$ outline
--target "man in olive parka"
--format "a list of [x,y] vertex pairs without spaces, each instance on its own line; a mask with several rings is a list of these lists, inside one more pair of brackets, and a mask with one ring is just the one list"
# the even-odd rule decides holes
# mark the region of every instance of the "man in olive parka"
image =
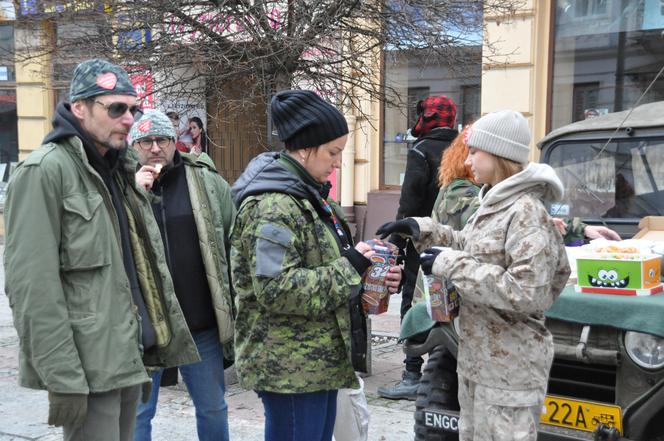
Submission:
[[16,168],[9,184],[5,209],[6,239],[6,290],[20,342],[19,379],[22,386],[49,391],[49,424],[63,426],[64,440],[92,440],[115,441],[131,439],[142,384],[145,395],[151,382],[144,366],[170,367],[198,361],[198,354],[175,296],[165,260],[160,235],[145,192],[134,185],[134,170],[125,158],[127,147],[126,137],[138,109],[135,90],[126,72],[119,67],[103,60],[93,59],[79,64],[74,72],[70,90],[70,103],[58,104],[52,130],[41,146]]

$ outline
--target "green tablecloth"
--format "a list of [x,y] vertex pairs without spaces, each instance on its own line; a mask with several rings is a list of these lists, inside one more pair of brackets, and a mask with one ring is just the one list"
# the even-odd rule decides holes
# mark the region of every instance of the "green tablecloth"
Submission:
[[648,333],[664,337],[664,293],[647,296],[630,296],[576,293],[573,286],[567,286],[554,304],[545,314],[549,318],[584,324],[608,326],[621,329]]

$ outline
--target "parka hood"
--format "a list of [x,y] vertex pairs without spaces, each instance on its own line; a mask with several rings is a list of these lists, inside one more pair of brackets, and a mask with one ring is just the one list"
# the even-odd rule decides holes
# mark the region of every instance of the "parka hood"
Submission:
[[316,190],[306,184],[299,178],[282,165],[279,160],[281,154],[276,152],[266,152],[255,157],[248,165],[245,170],[232,187],[231,194],[236,207],[239,207],[244,200],[248,197],[268,192],[276,192],[288,194],[301,198],[312,199],[316,200],[321,199]]
[[548,165],[537,163],[531,163],[521,172],[516,174],[492,187],[485,185],[481,190],[479,196],[480,202],[482,206],[491,206],[510,198],[516,195],[527,192],[538,192],[542,200],[546,202],[556,202],[561,200],[564,194],[564,188],[554,169]]

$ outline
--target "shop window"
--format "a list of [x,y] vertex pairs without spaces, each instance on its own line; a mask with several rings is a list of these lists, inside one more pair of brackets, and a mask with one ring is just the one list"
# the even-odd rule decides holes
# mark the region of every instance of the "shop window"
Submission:
[[[550,116],[551,130],[576,121],[611,112],[621,111],[632,107],[648,87],[664,64],[664,45],[661,37],[664,31],[664,3],[660,0],[557,0],[556,5],[553,60],[552,103]],[[664,78],[659,78],[643,97],[641,103],[664,100]]]
[[429,96],[445,95],[454,100],[457,105],[457,128],[476,119],[479,115],[481,72],[481,45],[458,48],[459,53],[449,58],[456,60],[467,60],[464,65],[447,66],[444,60],[433,61],[427,58],[426,51],[385,51],[385,91],[387,100],[384,106],[382,164],[382,187],[400,186],[403,181],[408,150],[416,139],[410,135],[410,131],[414,126],[418,117],[416,109],[417,102]]
[[12,24],[0,24],[0,87],[2,83],[11,82],[15,82],[15,70],[12,56],[14,49],[14,32]]

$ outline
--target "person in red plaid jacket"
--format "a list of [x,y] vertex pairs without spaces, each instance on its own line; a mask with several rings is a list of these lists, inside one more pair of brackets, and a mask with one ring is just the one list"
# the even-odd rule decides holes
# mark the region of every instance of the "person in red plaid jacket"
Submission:
[[[457,136],[456,123],[456,105],[452,99],[445,96],[431,96],[417,103],[418,121],[410,133],[418,139],[408,151],[406,168],[396,220],[408,217],[431,217],[433,206],[439,191],[438,170],[443,152]],[[415,399],[423,362],[422,357],[406,357],[405,362],[406,367],[399,384],[378,388],[379,396],[391,399]],[[391,241],[405,251],[405,262],[404,281],[402,290],[401,319],[411,307],[419,266],[419,257],[412,243],[399,236],[392,236]]]

